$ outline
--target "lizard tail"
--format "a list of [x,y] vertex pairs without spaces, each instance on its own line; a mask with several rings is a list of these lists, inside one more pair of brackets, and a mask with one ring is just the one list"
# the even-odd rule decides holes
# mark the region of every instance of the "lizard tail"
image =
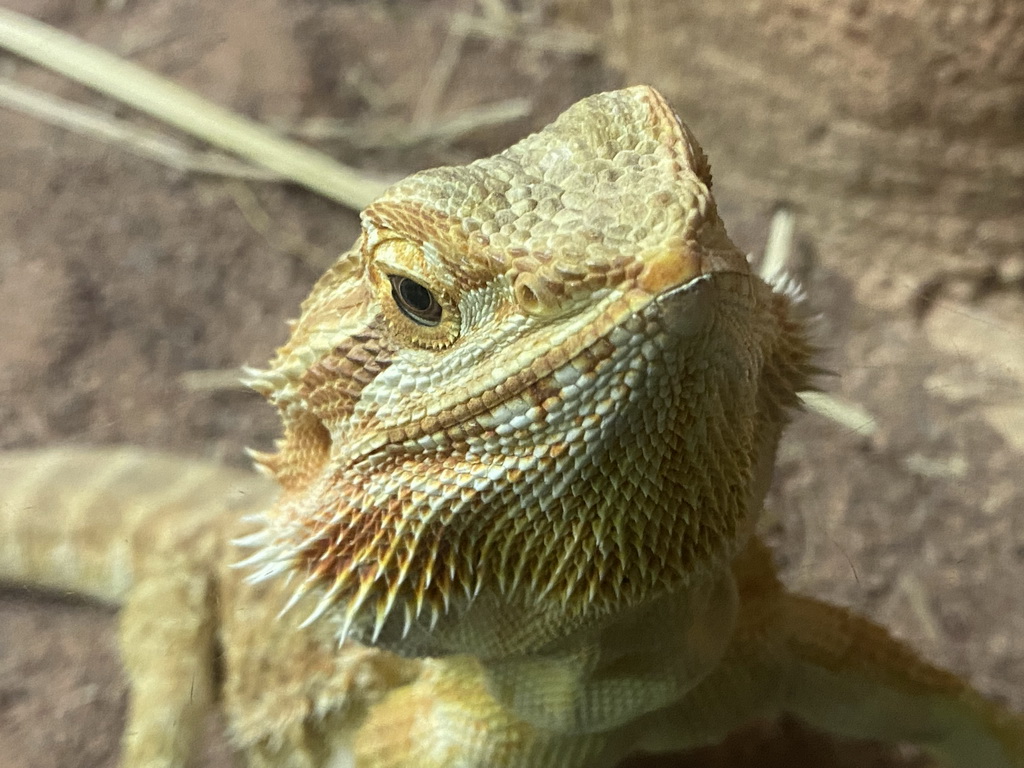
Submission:
[[817,727],[850,737],[913,742],[947,765],[962,768],[1024,768],[1024,718],[982,697],[959,677],[929,665],[881,627],[846,610],[805,597],[785,595],[783,612],[790,648],[796,658],[785,707]]
[[81,594],[119,605],[132,582],[139,549],[150,548],[156,539],[175,535],[228,514],[235,516],[265,508],[273,497],[273,484],[258,475],[198,461],[129,448],[69,448],[0,453],[0,581]]

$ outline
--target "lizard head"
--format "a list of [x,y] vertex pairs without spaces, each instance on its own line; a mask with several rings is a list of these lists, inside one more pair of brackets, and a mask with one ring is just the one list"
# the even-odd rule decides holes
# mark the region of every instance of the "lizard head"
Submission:
[[[475,604],[503,611],[524,637],[489,638],[489,647],[532,647],[551,639],[540,626],[576,627],[629,608],[657,593],[678,589],[730,556],[758,511],[783,415],[807,375],[808,348],[785,296],[751,274],[745,258],[727,237],[710,192],[710,168],[697,142],[656,91],[641,87],[585,98],[546,128],[493,157],[462,167],[430,169],[400,182],[363,212],[361,238],[314,287],[289,340],[251,384],[279,408],[285,428],[276,453],[256,458],[283,486],[279,503],[267,516],[256,557],[263,577],[285,570],[300,579],[297,595],[314,588],[322,594],[315,615],[335,616],[341,633],[402,648],[402,638],[428,636],[449,616],[467,626]],[[452,640],[450,649],[465,651],[467,642]]]

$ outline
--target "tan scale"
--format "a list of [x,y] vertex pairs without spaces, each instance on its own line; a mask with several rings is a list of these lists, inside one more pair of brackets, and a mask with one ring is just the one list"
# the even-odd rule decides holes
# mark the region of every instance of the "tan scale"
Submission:
[[709,164],[693,136],[655,90],[639,87],[585,98],[548,127],[490,159],[411,175],[365,210],[361,238],[315,286],[289,339],[265,371],[250,371],[250,383],[280,411],[284,430],[275,452],[253,456],[272,481],[129,450],[41,452],[0,456],[0,578],[86,592],[122,604],[122,645],[133,691],[123,759],[126,768],[185,766],[207,710],[223,706],[232,742],[251,766],[390,768],[604,768],[637,750],[676,750],[714,742],[749,719],[789,712],[843,735],[915,742],[952,767],[1024,767],[1024,721],[986,701],[953,675],[934,669],[862,617],[782,590],[767,552],[753,535],[785,421],[814,372],[799,293],[785,277],[761,278],[729,239],[713,202]]

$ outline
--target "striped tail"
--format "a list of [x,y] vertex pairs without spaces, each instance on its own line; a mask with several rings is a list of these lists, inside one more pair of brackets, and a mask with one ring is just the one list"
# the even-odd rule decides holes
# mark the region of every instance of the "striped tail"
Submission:
[[0,453],[0,581],[80,594],[119,604],[133,581],[134,542],[172,530],[188,529],[227,515],[236,517],[268,507],[274,495],[274,484],[259,475],[204,462],[129,448],[66,448]]

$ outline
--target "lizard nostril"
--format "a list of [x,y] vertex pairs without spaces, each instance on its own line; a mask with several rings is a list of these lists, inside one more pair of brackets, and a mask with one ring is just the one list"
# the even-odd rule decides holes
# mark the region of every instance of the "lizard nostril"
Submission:
[[547,315],[557,311],[559,307],[558,298],[547,281],[535,274],[520,274],[514,280],[514,291],[516,300],[525,313],[532,315]]

